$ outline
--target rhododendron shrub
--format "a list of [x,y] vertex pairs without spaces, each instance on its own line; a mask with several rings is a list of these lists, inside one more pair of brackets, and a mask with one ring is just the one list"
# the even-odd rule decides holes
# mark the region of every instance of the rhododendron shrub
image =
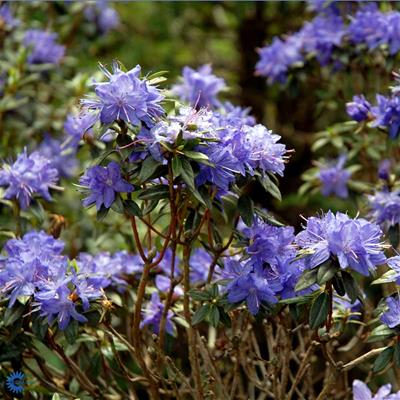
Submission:
[[[312,147],[316,160],[310,160],[296,198],[307,205],[296,226],[290,226],[278,208],[287,201],[280,192],[295,149],[286,144],[284,136],[253,116],[251,110],[225,98],[231,82],[216,75],[211,64],[183,67],[181,77],[167,80],[165,72],[147,71],[139,65],[126,66],[118,60],[86,75],[74,70],[64,33],[71,29],[67,22],[62,35],[18,18],[8,3],[0,7],[2,52],[1,63],[7,67],[1,77],[0,127],[3,143],[0,176],[2,250],[0,260],[0,380],[4,381],[4,398],[15,395],[7,377],[26,376],[25,395],[38,399],[159,399],[163,398],[198,399],[400,399],[398,382],[400,363],[400,302],[397,286],[400,282],[400,203],[398,178],[399,92],[396,81],[384,94],[356,93],[339,104],[350,118],[317,132]],[[275,38],[269,46],[259,50],[261,58],[255,69],[272,84],[290,85],[289,75],[305,68],[305,62],[315,57],[321,68],[342,67],[358,51],[395,59],[400,47],[396,27],[398,12],[378,5],[313,1],[309,4],[317,16],[296,33]],[[103,36],[120,26],[119,13],[110,4],[101,3],[62,5]],[[318,195],[323,208],[315,213],[313,202]],[[339,198],[334,207],[325,207],[332,198]],[[264,209],[262,199],[267,199],[272,209]]]

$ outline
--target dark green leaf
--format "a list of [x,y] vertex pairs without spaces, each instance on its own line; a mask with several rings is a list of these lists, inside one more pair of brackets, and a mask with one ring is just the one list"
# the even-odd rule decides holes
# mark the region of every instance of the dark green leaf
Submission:
[[395,225],[390,227],[388,231],[388,237],[391,244],[395,249],[399,246],[400,239],[399,224],[397,224]]
[[393,336],[394,336],[395,332],[391,329],[385,325],[379,325],[379,326],[373,329],[370,334],[367,341],[370,343],[385,340]]
[[208,156],[204,154],[199,152],[193,151],[183,150],[185,156],[198,162],[208,165],[212,165],[214,164],[210,163]]
[[220,318],[221,323],[225,326],[229,328],[230,326],[231,328],[231,320],[229,316],[223,309],[224,308],[219,308]]
[[243,195],[239,198],[238,203],[238,208],[240,215],[242,218],[244,223],[249,227],[253,226],[254,216],[254,205],[252,200],[249,196]]
[[34,317],[32,323],[32,330],[33,334],[41,340],[43,340],[45,336],[47,331],[48,325],[45,319],[38,317]]
[[169,197],[169,190],[168,186],[164,185],[156,185],[142,191],[138,197],[143,200],[157,200],[164,199]]
[[172,160],[172,166],[173,176],[176,177],[180,176],[182,172],[182,163],[180,158],[178,157],[174,157]]
[[277,185],[272,181],[268,175],[263,175],[265,176],[259,177],[259,180],[261,184],[267,193],[271,194],[273,197],[280,201],[282,200],[281,194],[279,189]]
[[76,341],[78,335],[79,327],[78,322],[75,320],[73,318],[67,327],[64,331],[64,333],[68,343],[70,344],[74,344]]
[[211,306],[207,315],[207,319],[213,327],[217,327],[219,322],[220,318],[219,308],[217,306],[213,305],[214,306]]
[[101,206],[100,210],[97,211],[97,213],[96,217],[97,221],[102,221],[107,215],[109,211],[109,208],[105,208],[104,206]]
[[337,274],[333,277],[332,282],[334,288],[339,296],[344,296],[346,293],[342,277],[340,273],[338,274]]
[[159,202],[158,200],[152,200],[148,202],[147,207],[146,205],[142,213],[144,215],[146,215],[152,212],[157,206]]
[[339,269],[339,266],[335,265],[331,260],[329,260],[317,267],[317,282],[320,286],[327,282],[331,280]]
[[328,315],[329,309],[329,304],[330,298],[327,292],[322,292],[313,302],[310,310],[309,319],[309,324],[311,329],[315,329],[321,326],[326,320]]
[[159,162],[155,160],[151,157],[147,157],[143,162],[141,168],[138,179],[142,183],[148,180],[155,172],[160,164]]
[[111,209],[116,212],[120,214],[123,214],[124,212],[124,208],[121,197],[117,194],[115,197],[115,199],[111,206]]
[[194,314],[192,318],[192,325],[198,324],[199,323],[205,319],[210,309],[210,305],[202,305]]
[[131,216],[135,216],[140,217],[142,216],[142,212],[139,206],[132,200],[124,200],[123,203],[123,205],[125,213]]
[[190,296],[193,300],[198,301],[208,301],[212,299],[212,297],[207,291],[195,290],[190,290],[189,293]]
[[307,270],[302,274],[295,287],[295,291],[300,291],[307,288],[316,283],[317,279],[317,269],[313,268],[315,269]]
[[303,295],[305,296],[300,296],[292,298],[284,299],[280,300],[279,303],[284,304],[290,304],[288,305],[295,304],[306,304],[310,302],[314,297],[314,295]]
[[181,176],[183,180],[191,191],[193,192],[196,190],[194,182],[194,173],[192,167],[190,163],[187,159],[182,159],[182,169]]
[[12,308],[8,308],[5,310],[3,322],[4,326],[10,326],[14,324],[17,320],[21,319],[24,313],[25,309],[24,305],[18,304],[16,303]]
[[394,351],[393,347],[388,347],[380,353],[376,359],[373,365],[373,372],[376,373],[382,371],[389,363],[392,359]]
[[398,342],[397,341],[394,347],[394,354],[393,359],[396,367],[399,368],[400,368],[400,343]]
[[341,273],[345,290],[351,301],[351,303],[354,303],[358,298],[363,303],[363,299],[361,291],[358,285],[352,275],[345,271],[341,271]]

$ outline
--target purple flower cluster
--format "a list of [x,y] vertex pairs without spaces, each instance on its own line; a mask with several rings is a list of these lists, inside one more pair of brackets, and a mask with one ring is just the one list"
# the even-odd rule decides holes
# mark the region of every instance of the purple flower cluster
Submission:
[[392,56],[400,50],[400,12],[392,11],[385,13],[379,11],[378,7],[375,3],[364,5],[356,12],[354,16],[350,16],[350,23],[346,26],[334,2],[317,0],[313,2],[314,10],[321,12],[312,21],[308,22],[297,32],[282,39],[274,38],[271,44],[259,50],[260,59],[256,66],[256,73],[263,76],[267,77],[269,83],[284,83],[290,69],[302,64],[310,55],[314,56],[322,66],[332,62],[332,54],[336,48],[340,48],[345,45],[365,47],[372,51],[381,46],[386,46]]
[[80,322],[87,322],[86,317],[81,313],[89,309],[90,301],[101,298],[103,294],[103,289],[110,286],[123,289],[127,284],[122,278],[126,275],[131,275],[141,271],[142,264],[137,257],[124,252],[118,252],[113,255],[103,253],[93,256],[83,253],[79,255],[74,268],[70,267],[68,259],[62,253],[64,246],[63,242],[52,237],[43,232],[32,231],[24,235],[22,239],[12,239],[7,242],[4,249],[7,254],[0,262],[0,293],[9,300],[9,307],[13,306],[18,299],[34,296],[34,312],[39,312],[40,316],[46,317],[50,325],[56,319],[61,330],[65,329],[72,318]]
[[34,152],[29,155],[25,149],[17,158],[13,165],[4,164],[0,172],[0,186],[7,187],[4,196],[5,199],[11,199],[15,198],[19,203],[22,209],[26,209],[29,205],[34,195],[39,195],[51,202],[51,197],[49,189],[55,186],[58,180],[59,175],[57,170],[54,166],[52,160],[45,157],[38,151]]
[[295,260],[296,252],[294,244],[294,229],[290,227],[276,227],[257,219],[252,227],[241,229],[249,243],[245,251],[249,257],[246,261],[231,257],[224,262],[224,267],[219,273],[222,280],[227,283],[226,288],[228,302],[235,303],[245,301],[250,312],[254,315],[258,313],[262,303],[272,304],[276,302],[278,298],[290,298],[298,295],[294,289],[299,277],[305,269],[302,260]]
[[106,208],[110,208],[115,199],[116,193],[129,193],[133,191],[133,186],[124,179],[121,174],[121,169],[118,163],[112,160],[106,167],[98,166],[94,166],[87,169],[85,173],[80,179],[80,184],[88,190],[88,196],[83,201],[83,206],[88,206],[92,204],[96,204],[96,209],[99,210],[103,206]]
[[370,3],[360,8],[352,18],[351,16],[351,22],[348,28],[348,36],[351,43],[365,45],[369,50],[373,50],[382,45],[388,46],[390,55],[394,55],[399,51],[400,47],[400,29],[399,31],[400,13],[397,11],[393,11],[386,13],[380,12],[376,3]]
[[98,118],[97,118],[96,114],[88,113],[81,113],[79,114],[69,114],[66,119],[64,125],[64,130],[67,135],[72,146],[77,146],[82,139],[85,133],[90,132],[91,127],[94,125]]
[[385,190],[378,191],[373,195],[369,195],[368,198],[369,204],[371,211],[370,215],[372,219],[382,226],[387,228],[400,223],[400,190],[393,191]]
[[56,33],[48,32],[40,30],[33,29],[26,31],[24,39],[24,45],[30,48],[30,53],[28,57],[28,62],[31,64],[58,64],[61,60],[64,55],[65,51],[65,47],[56,43],[58,36]]
[[390,328],[394,328],[400,325],[400,296],[395,296],[397,297],[388,297],[386,300],[386,304],[388,309],[381,315],[381,321]]
[[390,97],[386,97],[382,95],[377,95],[376,98],[377,102],[376,106],[372,107],[371,112],[374,119],[371,126],[378,127],[385,127],[389,131],[389,135],[391,139],[395,139],[399,136],[400,132],[400,98],[397,94]]
[[339,212],[335,214],[329,211],[328,213],[320,217],[309,217],[303,231],[298,234],[296,238],[296,242],[300,249],[300,254],[303,254],[307,268],[314,268],[320,265],[326,261],[331,257],[336,257],[341,269],[351,268],[363,275],[367,276],[375,270],[376,266],[386,263],[386,258],[383,251],[384,247],[381,241],[382,232],[378,225],[361,218],[356,219],[352,219],[345,214]]
[[400,400],[400,391],[396,393],[391,394],[392,388],[391,384],[387,384],[379,388],[376,394],[374,396],[371,391],[365,383],[359,380],[353,380],[353,400]]
[[187,102],[192,106],[196,108],[207,107],[217,107],[221,104],[217,98],[220,91],[226,88],[225,80],[216,76],[212,73],[212,69],[210,65],[204,65],[197,70],[195,70],[187,66],[183,68],[182,75],[182,82],[173,86],[172,89],[172,93],[177,96],[183,101]]
[[[146,309],[142,312],[143,318],[140,324],[140,329],[147,325],[151,326],[154,333],[158,335],[159,333],[161,320],[164,308],[164,304],[160,300],[159,296],[157,292],[154,292],[151,297],[151,301],[147,303]],[[175,327],[172,321],[174,314],[172,310],[168,310],[166,318],[166,332],[172,336],[174,336],[175,331]]]
[[346,104],[346,110],[348,115],[354,120],[358,122],[366,121],[369,119],[371,108],[371,104],[367,101],[363,95],[357,95],[353,97],[353,101]]
[[343,155],[333,162],[331,162],[326,165],[322,165],[318,173],[318,177],[322,185],[322,193],[324,196],[335,195],[341,198],[348,198],[348,190],[347,185],[349,178],[350,180],[351,173],[343,168],[347,157]]
[[20,21],[14,17],[8,4],[2,4],[0,7],[0,21],[1,29],[4,29],[4,27],[11,29],[19,25]]
[[289,69],[304,62],[307,54],[313,54],[322,65],[326,65],[331,59],[332,53],[336,47],[340,46],[346,31],[341,17],[333,13],[327,13],[329,14],[316,16],[312,21],[306,23],[301,30],[290,36],[284,39],[274,38],[272,44],[259,50],[260,59],[256,66],[256,73],[267,77],[269,83],[285,83]]
[[113,8],[108,6],[108,2],[104,0],[97,0],[94,5],[88,5],[85,7],[84,14],[88,21],[93,22],[97,25],[100,32],[105,33],[115,29],[120,25],[120,21],[118,12]]
[[101,68],[109,80],[108,82],[98,82],[93,84],[95,89],[95,97],[82,100],[82,104],[86,109],[100,111],[99,117],[102,124],[110,124],[115,121],[121,120],[137,126],[143,123],[149,127],[153,126],[156,119],[164,114],[164,110],[161,104],[163,97],[157,87],[153,86],[145,79],[140,79],[140,75],[141,69],[139,65],[127,72],[123,72],[117,63],[113,63],[113,73]]

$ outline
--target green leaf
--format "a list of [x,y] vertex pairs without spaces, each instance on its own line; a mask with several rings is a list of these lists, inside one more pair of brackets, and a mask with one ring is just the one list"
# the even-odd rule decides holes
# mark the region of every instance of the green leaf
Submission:
[[398,342],[397,341],[394,347],[394,354],[393,359],[396,367],[399,368],[400,368],[400,343]]
[[326,320],[328,315],[329,309],[329,304],[330,298],[327,292],[323,292],[314,300],[310,310],[309,319],[309,324],[311,329],[315,329],[321,326]]
[[51,400],[61,400],[60,395],[58,393],[54,393]]
[[243,195],[239,197],[238,204],[238,208],[240,215],[247,226],[250,227],[253,225],[254,217],[254,205],[252,200],[249,196]]
[[277,185],[272,181],[268,175],[263,175],[265,176],[259,177],[259,180],[261,184],[267,193],[271,194],[273,197],[280,201],[282,200],[281,194],[279,189]]
[[376,373],[382,371],[389,363],[392,360],[394,351],[393,347],[388,347],[379,354],[375,361],[373,365],[373,372]]
[[329,260],[317,267],[317,282],[320,286],[327,282],[331,280],[339,269],[339,266],[335,265],[331,260]]
[[96,217],[97,221],[102,221],[107,215],[109,211],[109,208],[106,208],[102,205],[100,209],[100,210],[97,211]]
[[231,320],[228,314],[222,309],[224,308],[219,308],[220,318],[221,323],[225,326],[229,328],[231,327]]
[[148,180],[155,172],[160,164],[159,162],[155,160],[151,157],[147,157],[143,162],[141,168],[138,179],[142,183]]
[[342,277],[340,273],[333,276],[332,283],[334,288],[339,296],[344,296],[346,293]]
[[363,299],[361,291],[358,285],[352,275],[345,271],[341,271],[341,273],[345,290],[350,299],[352,304],[358,299],[363,303]]
[[387,283],[393,282],[396,280],[397,274],[394,270],[390,270],[385,273],[379,278],[370,283],[372,285]]
[[111,209],[116,212],[120,214],[122,214],[124,213],[124,209],[123,205],[122,200],[119,194],[118,193],[115,197],[115,199],[111,206]]
[[157,200],[164,199],[169,197],[169,190],[168,186],[159,184],[161,185],[156,185],[142,191],[139,195],[139,199],[146,200]]
[[16,304],[11,308],[6,308],[4,315],[3,322],[4,326],[9,326],[13,325],[16,321],[21,319],[23,316],[25,309],[24,305]]
[[207,291],[197,290],[193,290],[193,289],[189,291],[189,294],[192,299],[196,301],[208,301],[212,299],[212,296]]
[[217,306],[213,305],[214,306],[210,306],[209,311],[207,314],[207,319],[213,327],[217,327],[220,319],[220,314],[219,309]]
[[76,341],[78,335],[79,329],[79,325],[77,321],[73,319],[72,319],[68,326],[67,327],[64,331],[64,334],[69,344],[74,344]]
[[131,216],[135,216],[140,217],[142,216],[142,212],[140,208],[137,203],[136,203],[132,200],[124,200],[123,203],[123,205],[125,213]]
[[192,318],[192,325],[198,324],[199,323],[205,319],[210,309],[210,305],[202,305],[194,314]]
[[185,156],[198,162],[203,163],[207,165],[213,165],[209,160],[208,156],[200,152],[184,150],[183,152]]
[[398,247],[400,240],[399,224],[397,224],[395,225],[390,227],[388,231],[388,236],[390,243],[395,249]]
[[173,176],[176,177],[180,176],[182,172],[182,162],[180,158],[178,157],[174,157],[172,160],[172,166]]
[[298,281],[295,287],[295,291],[300,291],[307,288],[316,283],[317,279],[317,269],[315,268],[310,270],[306,270],[302,275]]
[[395,332],[391,329],[385,325],[379,325],[371,331],[367,341],[370,343],[381,341],[385,340],[393,336],[394,336]]
[[288,305],[295,304],[306,304],[310,302],[314,297],[314,295],[303,295],[305,296],[300,296],[292,298],[284,299],[280,300],[279,303],[282,304],[290,304]]
[[182,159],[182,168],[181,177],[188,187],[192,192],[196,191],[195,185],[194,182],[194,173],[192,167],[190,163],[187,159]]

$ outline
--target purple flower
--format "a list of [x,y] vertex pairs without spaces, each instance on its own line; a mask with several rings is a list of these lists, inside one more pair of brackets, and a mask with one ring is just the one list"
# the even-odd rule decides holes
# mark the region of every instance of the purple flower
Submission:
[[394,328],[400,325],[400,296],[395,296],[397,297],[389,297],[386,299],[386,303],[388,308],[388,310],[382,314],[380,320],[386,325],[390,328]]
[[43,317],[47,317],[49,325],[56,319],[61,330],[65,330],[69,324],[71,318],[76,320],[82,323],[87,322],[87,318],[85,317],[76,310],[76,305],[73,299],[73,294],[66,285],[62,285],[55,290],[55,294],[48,298],[44,292],[42,298],[42,293],[40,292],[35,295],[35,299],[40,307],[40,315]]
[[68,115],[64,124],[64,129],[67,134],[70,138],[72,146],[77,146],[79,142],[83,137],[86,132],[91,133],[90,129],[95,123],[99,119],[98,115],[91,113],[86,113],[84,112],[77,115],[70,114]]
[[366,44],[369,49],[372,50],[379,46],[384,38],[387,24],[386,23],[384,15],[378,9],[376,3],[371,3],[359,9],[353,17],[351,17],[351,22],[348,28],[348,34],[351,42],[357,44]]
[[[142,329],[144,326],[149,325],[151,326],[154,333],[158,335],[159,334],[161,319],[164,308],[164,304],[160,300],[158,293],[152,293],[151,300],[143,312],[143,320],[141,321],[140,328]],[[175,327],[172,321],[174,314],[171,310],[168,310],[166,320],[166,332],[174,337]]]
[[90,5],[86,6],[84,12],[85,17],[88,21],[96,23],[99,29],[102,33],[106,33],[116,28],[120,25],[120,21],[118,12],[112,8],[107,5],[108,2],[103,0],[97,0],[94,6]]
[[209,270],[212,260],[211,255],[207,251],[202,248],[196,248],[193,252],[190,258],[189,265],[190,263],[190,279],[191,283],[195,284],[199,283],[203,283],[207,281]]
[[10,8],[8,4],[2,4],[0,7],[0,25],[4,26],[5,24],[6,28],[7,28],[11,29],[19,25],[20,21],[13,16]]
[[234,157],[230,148],[216,144],[209,146],[202,152],[206,154],[213,165],[211,166],[200,164],[200,171],[196,178],[196,185],[199,186],[207,182],[214,184],[219,190],[220,194],[223,194],[229,191],[230,186],[235,180],[235,175],[241,172],[240,168],[240,164],[236,158]]
[[379,388],[375,396],[373,396],[371,391],[365,383],[359,380],[353,380],[353,400],[400,400],[400,391],[396,393],[392,394],[391,393],[392,388],[391,384],[387,384]]
[[346,104],[346,110],[348,115],[354,120],[358,122],[365,121],[369,120],[369,115],[371,108],[371,104],[367,101],[363,95],[357,95],[353,97],[353,101]]
[[218,110],[214,115],[218,120],[218,125],[221,127],[241,127],[245,125],[252,126],[256,125],[256,121],[253,116],[249,115],[250,111],[250,108],[243,108],[239,106],[235,106],[229,102],[224,102]]
[[301,37],[303,51],[310,54],[316,54],[317,61],[322,65],[326,65],[331,59],[332,53],[335,47],[340,47],[343,37],[346,32],[342,19],[339,15],[331,14],[321,15],[316,17],[311,21],[305,24],[299,33]]
[[377,95],[377,106],[371,108],[371,112],[375,119],[372,124],[372,126],[379,126],[386,127],[389,132],[389,136],[391,139],[395,139],[399,136],[400,130],[400,97],[396,95],[389,98],[381,95]]
[[90,167],[80,179],[80,184],[88,189],[89,194],[83,201],[83,206],[88,206],[95,203],[97,210],[99,210],[103,204],[105,208],[110,208],[115,199],[115,193],[128,193],[133,191],[133,186],[124,179],[122,178],[121,171],[119,164],[112,160],[107,167],[97,166]]
[[227,298],[230,303],[238,303],[246,300],[247,307],[252,315],[256,315],[259,311],[262,302],[272,304],[277,302],[277,301],[274,291],[264,273],[262,268],[255,267],[250,264],[243,265],[242,271],[236,262],[226,264],[235,276],[227,285],[226,290],[228,294]]
[[342,155],[335,161],[321,167],[319,172],[318,177],[322,185],[322,189],[321,191],[324,196],[328,196],[334,194],[341,198],[348,198],[348,191],[347,184],[351,174],[350,172],[344,169],[344,165],[346,160],[346,156]]
[[387,190],[378,191],[373,195],[368,196],[369,205],[371,209],[370,215],[374,221],[382,226],[389,227],[400,223],[400,191],[398,190],[391,192]]
[[303,61],[303,57],[301,53],[302,43],[299,35],[291,35],[285,41],[275,37],[271,44],[259,50],[260,59],[256,65],[256,74],[267,77],[269,83],[282,83],[286,82],[288,70],[294,65]]
[[282,138],[278,135],[273,133],[264,126],[259,124],[252,127],[246,126],[243,128],[244,134],[244,147],[248,149],[249,153],[249,157],[247,161],[247,165],[252,168],[257,168],[264,172],[267,172],[283,176],[283,172],[285,167],[285,159],[286,149],[285,145],[277,142]]
[[182,77],[182,82],[173,86],[172,93],[178,96],[182,100],[197,108],[206,107],[216,107],[220,105],[220,103],[217,96],[221,90],[225,89],[226,85],[224,80],[212,74],[212,69],[210,65],[204,65],[197,70],[195,70],[187,66],[183,68]]
[[103,71],[109,79],[109,82],[94,83],[96,97],[92,99],[88,98],[81,101],[86,108],[100,111],[100,121],[104,124],[110,124],[115,121],[122,120],[136,126],[143,122],[148,126],[154,125],[155,120],[164,114],[164,110],[160,104],[163,98],[159,90],[144,79],[139,78],[141,69],[139,65],[127,72],[122,72],[118,65],[114,64],[112,74],[104,69]]
[[335,294],[333,298],[333,308],[335,313],[339,316],[345,317],[349,320],[360,320],[360,317],[362,305],[358,299],[352,304],[350,300],[347,296],[341,297]]
[[331,211],[321,217],[309,217],[303,231],[297,235],[296,241],[300,249],[300,254],[305,254],[305,260],[307,268],[314,268],[328,260],[332,256],[336,256],[341,269],[351,268],[363,275],[368,276],[370,272],[375,270],[376,266],[386,263],[386,258],[383,251],[384,246],[381,241],[382,232],[378,225],[361,218],[357,219],[352,219],[345,214],[337,212],[335,216]]
[[38,151],[45,157],[50,160],[53,167],[57,170],[60,177],[71,177],[76,173],[78,165],[78,161],[76,157],[76,148],[72,146],[68,146],[64,143],[63,143],[58,139],[53,138],[46,134],[43,141],[39,146]]
[[27,31],[24,38],[24,45],[30,48],[31,51],[28,57],[28,62],[31,64],[58,64],[61,60],[64,55],[65,51],[65,47],[56,43],[58,35],[55,33],[32,29]]
[[256,219],[252,227],[243,229],[243,233],[249,240],[249,244],[246,250],[254,262],[261,265],[265,262],[273,265],[277,264],[279,258],[284,258],[290,255],[294,256],[295,254],[293,243],[295,237],[293,227],[278,227],[267,224],[260,219]]
[[390,176],[391,165],[391,161],[389,159],[385,159],[380,162],[378,170],[378,177],[383,180],[389,180]]
[[14,198],[18,200],[22,209],[26,209],[30,203],[33,195],[37,194],[49,201],[52,199],[48,189],[55,186],[58,180],[58,171],[55,169],[51,160],[45,157],[38,151],[32,153],[28,156],[26,149],[18,157],[13,165],[5,164],[0,172],[0,186],[8,186],[4,195],[5,200]]

